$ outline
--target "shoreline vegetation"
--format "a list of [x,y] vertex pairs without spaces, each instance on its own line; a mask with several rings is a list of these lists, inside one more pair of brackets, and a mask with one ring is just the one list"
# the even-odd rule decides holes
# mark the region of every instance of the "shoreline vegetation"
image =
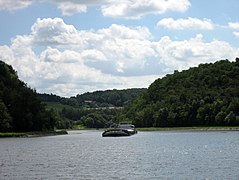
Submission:
[[[138,132],[139,131],[182,131],[239,131],[239,126],[206,126],[198,127],[194,126],[196,127],[152,127],[136,128]],[[49,131],[37,132],[0,132],[0,138],[15,137],[27,138],[36,137],[50,136],[61,135],[65,135],[69,133],[66,131],[72,131],[77,130],[81,131],[82,130],[95,130],[95,128],[82,128],[78,129],[76,128],[72,128],[74,129],[64,130]],[[96,129],[99,130],[104,130],[102,129]]]
[[66,130],[58,130],[56,131],[45,131],[29,132],[3,132],[5,133],[1,132],[0,133],[0,138],[13,137],[38,137],[49,136],[60,135],[64,135],[68,134]]
[[[193,126],[191,127],[139,127],[137,128],[136,126],[137,131],[239,131],[239,126]],[[81,131],[82,130],[104,130],[108,128],[83,128],[77,129],[79,128],[74,128],[69,130],[69,131],[73,131],[77,130]]]

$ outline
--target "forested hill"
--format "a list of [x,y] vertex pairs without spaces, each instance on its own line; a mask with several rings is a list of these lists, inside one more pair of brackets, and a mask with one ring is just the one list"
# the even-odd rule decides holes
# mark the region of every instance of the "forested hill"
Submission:
[[77,95],[76,98],[77,99],[81,101],[94,101],[100,103],[111,104],[118,107],[127,105],[128,103],[134,99],[140,94],[143,92],[147,91],[146,90],[145,88],[133,88],[134,89],[115,90],[117,89],[112,90],[100,91],[98,91],[91,93],[88,92],[81,95]]
[[27,87],[25,83],[19,80],[16,71],[10,66],[1,61],[0,62],[0,132],[7,132],[11,131],[20,132],[50,130],[54,128],[55,120],[51,113],[46,111],[37,96],[37,93],[31,89]]
[[167,75],[151,84],[146,93],[139,97],[129,106],[124,111],[121,118],[127,120],[132,120],[135,125],[139,127],[153,127],[189,126],[226,125],[239,125],[239,59],[237,58],[235,62],[230,62],[227,60],[222,60],[212,64],[202,64],[197,67],[182,71],[182,72],[175,71],[174,74]]
[[146,89],[136,89],[114,90],[99,91],[93,92],[88,92],[80,95],[74,96],[76,97],[65,98],[51,94],[39,94],[40,99],[47,104],[47,108],[52,110],[58,115],[57,128],[71,128],[72,125],[89,127],[90,128],[98,128],[109,127],[113,123],[117,123],[122,120],[116,118],[117,116],[124,106],[134,99],[142,93],[146,91]]
[[47,102],[58,102],[62,104],[71,106],[76,107],[99,108],[97,107],[122,107],[126,105],[140,94],[146,91],[146,89],[144,88],[131,88],[133,89],[115,90],[117,89],[111,90],[88,92],[83,94],[68,98],[66,98],[51,94],[41,94],[37,95],[41,98],[42,101]]

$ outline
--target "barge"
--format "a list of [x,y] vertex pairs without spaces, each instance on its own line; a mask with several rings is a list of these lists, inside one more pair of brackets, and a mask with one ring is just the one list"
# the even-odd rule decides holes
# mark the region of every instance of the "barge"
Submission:
[[137,131],[134,125],[130,124],[120,124],[116,125],[112,125],[114,126],[104,131],[102,134],[103,137],[113,137],[124,136],[128,136],[133,135],[137,133]]

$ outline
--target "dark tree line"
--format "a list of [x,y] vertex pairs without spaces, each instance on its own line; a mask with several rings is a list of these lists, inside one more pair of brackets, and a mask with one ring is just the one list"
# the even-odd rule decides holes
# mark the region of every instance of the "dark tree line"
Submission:
[[132,88],[134,89],[116,90],[97,91],[93,92],[87,92],[83,94],[79,95],[79,94],[74,97],[66,98],[51,94],[38,94],[38,95],[42,101],[47,102],[58,102],[62,104],[71,106],[76,107],[86,107],[90,108],[103,107],[111,107],[113,106],[118,107],[122,107],[126,105],[131,101],[136,98],[139,94],[146,91],[146,89],[144,88]]
[[45,108],[39,99],[36,92],[30,88],[23,82],[19,80],[16,71],[10,66],[1,61],[0,62],[0,132],[14,131],[18,132],[23,131],[36,131],[49,130],[53,129],[55,124],[55,120],[51,112],[45,110]]
[[90,101],[88,100],[95,102],[99,104],[101,104],[101,106],[111,106],[122,107],[126,105],[131,101],[136,98],[139,94],[146,91],[146,89],[144,88],[132,88],[134,89],[116,90],[117,89],[112,90],[100,91],[96,91],[92,93],[88,92],[81,95],[77,95],[75,98],[79,101],[81,102]]
[[146,93],[135,99],[123,112],[120,117],[121,119],[130,120],[139,127],[161,127],[184,126],[214,126],[212,125],[222,126],[229,125],[227,126],[239,125],[239,60],[238,57],[234,63],[227,60],[222,60],[212,64],[202,64],[197,67],[182,71],[182,72],[175,71],[174,74],[168,75],[160,79],[158,79],[150,85]]

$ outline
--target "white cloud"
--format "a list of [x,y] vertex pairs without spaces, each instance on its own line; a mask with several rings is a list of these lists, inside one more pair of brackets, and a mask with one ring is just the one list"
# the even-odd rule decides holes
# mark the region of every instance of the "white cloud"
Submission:
[[239,32],[233,32],[234,35],[238,38],[239,38]]
[[234,36],[237,36],[235,37],[239,38],[239,22],[230,22],[229,21],[228,26],[230,29],[238,30],[236,31],[233,32]]
[[18,1],[12,0],[0,0],[0,9],[10,10],[14,10],[26,7],[35,2],[50,3],[54,4],[61,10],[63,15],[69,16],[78,13],[86,12],[89,6],[96,6],[100,7],[103,15],[105,16],[117,18],[127,18],[136,19],[148,14],[160,14],[164,13],[168,11],[185,12],[189,8],[190,4],[189,0],[139,0],[135,1],[129,0],[83,0],[79,1],[75,0],[16,0]]
[[114,37],[114,36],[118,38],[125,39],[146,39],[151,37],[151,34],[148,28],[146,27],[139,27],[141,26],[135,27],[128,27],[120,25],[114,24],[113,24],[108,28],[102,29],[98,31],[100,34],[104,34],[106,36]]
[[195,29],[212,30],[214,27],[214,25],[211,20],[207,19],[199,20],[201,19],[193,18],[190,17],[186,19],[179,19],[175,20],[172,18],[167,18],[160,20],[157,24],[158,27],[161,27],[159,26],[165,27],[169,29],[173,29],[182,30],[191,28]]
[[228,25],[229,28],[239,30],[239,22],[229,22]]
[[168,11],[173,11],[182,12],[186,11],[189,7],[191,3],[187,0],[139,0],[135,1],[129,0],[122,0],[120,1],[110,1],[113,2],[102,6],[102,12],[104,16],[114,17],[121,18],[137,19],[140,18],[145,15],[150,14],[162,14]]
[[107,61],[107,60],[103,52],[96,49],[88,49],[90,50],[86,50],[81,53],[81,57],[87,61]]
[[40,59],[41,61],[52,62],[60,62],[61,60],[61,52],[57,49],[49,47],[47,47],[47,49],[43,51],[40,55]]
[[77,4],[70,2],[62,2],[64,3],[60,3],[59,2],[58,7],[62,12],[62,14],[66,16],[70,16],[76,13],[80,13],[88,11],[87,10],[87,6],[83,4]]
[[216,60],[225,59],[235,59],[239,52],[236,48],[232,47],[229,43],[222,41],[214,40],[210,42],[204,42],[203,37],[200,33],[197,36],[188,40],[180,41],[173,41],[168,37],[164,37],[158,42],[154,44],[158,54],[160,54],[162,59],[162,63],[172,70],[173,68],[178,70],[182,70],[186,68],[186,67],[190,67],[198,65],[199,63],[203,63],[212,62]]
[[71,25],[67,25],[64,23],[62,19],[58,18],[50,19],[52,18],[47,18],[45,19],[38,19],[32,27],[32,29],[31,27],[33,39],[33,43],[39,45],[47,45],[52,44],[50,45],[60,44],[64,45],[65,44],[70,44],[79,43],[79,38],[77,30]]
[[14,53],[13,52],[11,48],[5,45],[4,46],[0,46],[0,60],[2,60],[8,63],[12,64],[12,63],[15,59]]
[[20,9],[25,8],[32,4],[32,0],[16,0],[18,1],[14,0],[0,0],[0,10],[5,10],[14,11]]
[[223,41],[215,40],[209,42],[205,42],[203,37],[200,33],[196,37],[182,41],[174,41],[170,37],[164,36],[158,41],[153,41],[149,30],[145,27],[128,27],[115,24],[107,28],[97,30],[81,31],[77,30],[74,26],[66,24],[63,20],[58,18],[52,19],[38,19],[32,27],[32,32],[27,35],[18,36],[12,40],[11,46],[0,46],[0,59],[12,65],[17,70],[19,77],[40,92],[54,93],[65,96],[70,96],[87,91],[118,88],[117,89],[137,87],[146,87],[157,78],[175,70],[180,70],[206,62],[210,62],[222,59],[235,59],[239,54],[239,50],[228,43]]

